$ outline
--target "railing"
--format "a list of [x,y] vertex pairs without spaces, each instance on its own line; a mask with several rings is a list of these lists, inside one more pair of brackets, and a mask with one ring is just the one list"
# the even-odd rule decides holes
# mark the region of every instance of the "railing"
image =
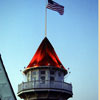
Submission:
[[60,89],[61,90],[62,89],[66,91],[68,91],[72,93],[72,85],[68,83],[55,81],[50,81],[46,80],[44,81],[36,81],[24,82],[18,85],[18,93],[24,90],[35,89]]

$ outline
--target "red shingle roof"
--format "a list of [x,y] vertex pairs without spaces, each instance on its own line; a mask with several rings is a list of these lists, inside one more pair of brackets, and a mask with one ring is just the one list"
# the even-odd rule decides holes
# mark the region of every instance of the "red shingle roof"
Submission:
[[60,68],[66,70],[60,61],[53,47],[47,38],[48,37],[45,37],[40,45],[32,59],[27,67],[27,68],[38,67],[42,66],[40,67],[45,66],[54,66],[58,68]]

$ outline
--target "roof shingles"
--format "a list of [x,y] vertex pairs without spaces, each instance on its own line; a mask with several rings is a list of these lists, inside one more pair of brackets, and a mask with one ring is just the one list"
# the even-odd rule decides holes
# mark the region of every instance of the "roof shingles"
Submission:
[[54,66],[58,68],[60,68],[66,70],[60,61],[53,47],[47,38],[48,37],[45,37],[40,45],[32,59],[27,67],[28,68],[36,67],[43,66]]

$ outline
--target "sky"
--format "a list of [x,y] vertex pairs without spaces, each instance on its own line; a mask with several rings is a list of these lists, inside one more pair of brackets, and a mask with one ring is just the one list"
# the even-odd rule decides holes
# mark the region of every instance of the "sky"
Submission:
[[[65,82],[72,83],[73,89],[73,98],[68,99],[71,100],[98,100],[98,0],[54,0],[58,3],[64,6],[64,15],[60,15],[56,12],[48,9],[47,12],[47,37],[53,46],[60,60],[66,69],[71,68],[68,70],[72,73],[71,74],[65,77]],[[18,100],[20,100],[21,99],[17,96],[18,88],[18,84],[20,84],[23,80],[24,82],[23,74],[19,71],[24,69],[25,66],[26,68],[35,53],[41,42],[44,38],[45,28],[45,10],[46,0],[0,0],[0,52],[7,72],[13,88],[15,93]]]

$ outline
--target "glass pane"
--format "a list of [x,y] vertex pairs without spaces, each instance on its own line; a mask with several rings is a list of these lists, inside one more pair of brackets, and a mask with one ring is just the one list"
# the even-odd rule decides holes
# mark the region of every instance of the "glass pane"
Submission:
[[45,76],[43,76],[42,75],[41,80],[45,80]]
[[55,80],[54,77],[50,77],[50,81],[54,81]]
[[41,71],[41,74],[45,74],[45,71]]
[[41,83],[45,83],[45,76],[42,76],[41,79]]
[[56,73],[54,71],[50,71],[50,74],[53,75]]
[[60,76],[63,74],[60,72],[57,74]]
[[35,71],[31,73],[33,74],[31,75],[36,75],[36,71]]
[[32,77],[32,81],[36,81],[36,77]]

